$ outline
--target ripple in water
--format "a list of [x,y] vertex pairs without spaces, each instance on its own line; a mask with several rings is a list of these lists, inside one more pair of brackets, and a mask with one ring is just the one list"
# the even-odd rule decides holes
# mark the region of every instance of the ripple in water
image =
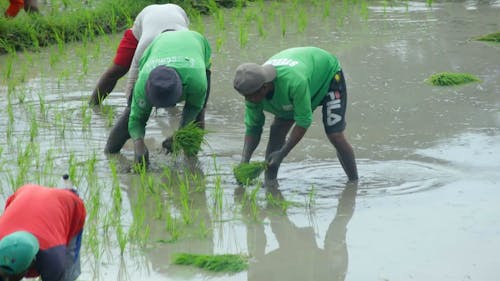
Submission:
[[[422,192],[428,190],[440,187],[449,182],[455,172],[446,167],[441,165],[412,161],[401,160],[397,161],[375,161],[358,159],[358,171],[360,175],[358,194],[360,196],[377,196],[400,195]],[[339,193],[346,185],[347,178],[343,170],[337,160],[331,162],[303,163],[286,163],[282,165],[279,176],[280,184],[280,189],[286,192],[295,192],[302,195],[309,192],[313,186],[318,198],[331,198],[333,194]]]

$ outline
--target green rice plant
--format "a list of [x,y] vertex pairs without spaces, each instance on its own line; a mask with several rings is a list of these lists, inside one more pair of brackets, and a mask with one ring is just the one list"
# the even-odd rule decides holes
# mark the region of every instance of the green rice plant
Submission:
[[93,151],[92,155],[86,160],[84,169],[86,172],[86,177],[87,181],[88,189],[97,188],[98,182],[98,178],[96,174],[97,155],[95,151]]
[[11,95],[9,93],[8,98],[7,108],[8,118],[8,127],[12,127],[14,123],[14,114],[13,107],[11,99]]
[[112,177],[112,189],[113,205],[114,217],[119,223],[120,216],[121,218],[122,204],[122,196],[117,171],[117,165],[112,162],[114,164],[110,164],[111,171]]
[[39,129],[38,128],[38,122],[36,117],[36,113],[34,112],[33,111],[31,115],[30,128],[30,141],[34,141],[37,136],[38,136]]
[[43,120],[47,120],[48,114],[48,113],[45,102],[44,98],[42,94],[38,93],[38,97],[40,109],[40,115],[42,116]]
[[259,208],[257,200],[258,191],[260,190],[261,186],[256,186],[252,191],[250,194],[250,207],[252,212],[252,216],[255,221],[257,221],[259,218]]
[[314,185],[313,185],[308,193],[308,195],[306,201],[306,206],[310,209],[312,209],[314,204],[315,204],[315,194],[316,194],[315,190]]
[[54,150],[53,149],[49,149],[45,152],[45,156],[44,159],[40,159],[44,162],[41,163],[42,171],[43,174],[51,174],[54,169],[54,158],[53,154]]
[[119,246],[120,250],[120,256],[124,257],[123,256],[125,249],[126,245],[128,241],[126,234],[124,233],[123,228],[121,225],[122,224],[117,224],[116,227],[116,233]]
[[498,43],[500,42],[500,31],[498,32],[492,33],[478,37],[477,36],[476,40],[481,41],[493,42]]
[[304,32],[308,24],[308,18],[307,14],[304,13],[303,10],[300,10],[300,11],[297,24],[298,24],[298,31],[302,33],[303,32]]
[[365,20],[368,20],[369,14],[369,6],[367,2],[366,1],[362,1],[360,5],[360,13],[361,17]]
[[58,127],[59,136],[63,139],[65,138],[66,128],[66,124],[64,114],[61,112],[56,112],[55,115],[55,122],[57,129]]
[[226,41],[226,37],[225,33],[219,33],[216,38],[216,51],[219,52],[221,51],[222,47]]
[[[9,53],[7,56],[6,62],[5,63],[4,76],[5,80],[9,80],[10,79],[13,72],[13,62],[16,58],[16,57],[15,50],[13,54],[9,52]],[[1,39],[0,41],[1,43]]]
[[247,45],[248,41],[248,35],[247,24],[245,23],[243,23],[239,25],[239,39],[240,47],[244,47]]
[[286,16],[284,15],[280,15],[279,20],[280,20],[281,34],[283,38],[285,37],[287,30],[287,23],[288,25],[286,18]]
[[241,255],[232,254],[212,255],[193,254],[187,253],[178,253],[173,255],[173,263],[179,265],[192,265],[204,269],[208,271],[217,272],[222,272],[235,273],[243,271],[248,268],[248,257]]
[[109,105],[100,104],[100,109],[104,116],[106,116],[106,121],[105,123],[106,127],[110,127],[113,125],[114,117],[115,112],[113,107]]
[[136,199],[130,202],[131,206],[131,210],[133,219],[132,223],[129,228],[128,237],[138,245],[145,245],[149,237],[150,231],[150,226],[147,222],[147,210],[149,209],[147,204],[149,204],[148,199],[148,195],[151,194],[152,185],[154,184],[154,179],[155,175],[149,175],[146,171],[144,164],[141,169],[139,178],[140,182],[134,185],[134,192],[136,195]]
[[481,80],[471,74],[465,73],[462,73],[440,72],[429,77],[426,81],[431,84],[435,86],[447,86],[458,85],[473,82],[478,82]]
[[198,127],[198,126],[195,122],[191,122],[174,132],[172,139],[172,150],[174,155],[178,155],[182,150],[186,156],[196,156],[201,149],[201,145],[205,142],[204,138],[207,133],[207,131]]
[[92,119],[92,115],[91,110],[86,102],[85,102],[83,103],[82,104],[81,109],[82,131],[89,131]]
[[222,179],[216,168],[216,172],[215,185],[213,199],[214,197],[214,204],[213,211],[215,215],[222,215],[223,203],[223,196],[224,192],[222,186]]
[[90,184],[89,197],[85,200],[87,212],[87,217],[85,225],[85,229],[84,234],[86,238],[84,245],[88,246],[91,252],[96,260],[100,260],[101,255],[100,244],[103,239],[97,239],[95,238],[103,236],[98,232],[101,215],[101,189],[91,185]]
[[69,155],[68,163],[69,167],[68,172],[69,177],[73,182],[77,187],[79,183],[77,180],[77,163],[75,155],[73,151],[71,151]]
[[206,226],[206,224],[204,220],[201,220],[198,225],[198,227],[197,232],[199,233],[199,237],[202,239],[208,238],[211,233],[210,228]]
[[181,210],[181,214],[184,222],[187,225],[192,224],[193,220],[191,212],[189,196],[190,190],[190,182],[187,178],[187,175],[181,176],[183,175],[179,175],[179,186]]
[[205,32],[205,25],[204,21],[200,12],[194,9],[190,9],[188,12],[189,17],[190,19],[190,23],[191,29],[197,31],[202,34],[206,33]]
[[243,192],[241,200],[241,211],[245,214],[250,214],[252,219],[256,222],[260,220],[259,217],[260,211],[257,198],[258,194],[258,192],[262,186],[258,185],[249,193],[245,191]]
[[282,214],[286,214],[286,212],[288,209],[293,203],[284,199],[283,197],[273,195],[272,193],[268,193],[266,196],[266,200],[268,203],[270,207],[277,208],[280,210]]
[[166,243],[170,243],[174,242],[178,240],[181,234],[181,233],[178,226],[177,219],[173,217],[169,209],[166,209],[165,223],[165,227],[166,231],[170,234],[170,239],[168,240],[163,240],[162,242]]
[[239,184],[248,185],[252,184],[257,177],[267,168],[267,163],[263,161],[252,161],[248,163],[241,163],[233,168],[233,173],[236,179]]

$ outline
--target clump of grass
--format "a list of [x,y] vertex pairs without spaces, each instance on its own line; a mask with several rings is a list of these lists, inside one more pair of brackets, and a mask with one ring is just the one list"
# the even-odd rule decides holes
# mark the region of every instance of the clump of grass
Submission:
[[245,163],[241,163],[233,168],[233,173],[237,181],[241,184],[248,185],[252,183],[267,167],[267,163],[262,161],[252,161],[254,162]]
[[195,122],[190,122],[190,123],[176,131],[173,135],[172,140],[172,151],[174,155],[178,155],[182,150],[186,156],[196,156],[201,149],[201,144],[205,141],[204,138],[207,132],[207,131],[198,127]]
[[498,43],[500,42],[500,30],[499,32],[488,34],[481,36],[477,38],[476,39],[476,40],[481,41],[495,42]]
[[231,254],[215,255],[206,255],[183,253],[174,254],[173,263],[179,265],[193,265],[200,268],[210,271],[215,272],[231,272],[233,273],[240,272],[248,268],[248,258],[244,256],[240,255]]
[[427,81],[431,84],[437,86],[445,86],[458,85],[473,82],[477,82],[481,80],[471,74],[465,73],[456,73],[446,72],[442,72],[433,75],[428,78]]

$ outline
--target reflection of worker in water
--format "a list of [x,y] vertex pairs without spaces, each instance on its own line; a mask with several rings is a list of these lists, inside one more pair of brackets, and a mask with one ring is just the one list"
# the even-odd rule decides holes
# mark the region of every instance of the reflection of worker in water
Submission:
[[[174,107],[178,102],[185,101],[179,128],[183,127],[194,121],[200,128],[204,128],[205,109],[209,94],[210,84],[211,49],[208,40],[198,32],[186,30],[188,31],[166,31],[157,36],[142,56],[139,68],[139,76],[134,88],[129,104],[111,131],[105,147],[105,153],[118,153],[129,138],[133,138],[134,146],[135,162],[148,162],[149,158],[148,150],[144,142],[146,124],[149,119],[153,107],[160,108]],[[172,151],[172,137],[167,137],[161,145],[168,151]]]
[[20,280],[24,277],[30,278],[40,276],[42,281],[49,280],[71,281],[76,280],[80,273],[80,250],[82,234],[86,213],[83,201],[79,197],[73,190],[65,189],[49,188],[31,184],[27,184],[21,187],[7,199],[4,212],[0,218],[0,280]]
[[23,9],[28,13],[37,13],[39,12],[38,5],[38,1],[36,0],[9,0],[10,4],[4,14],[6,18],[12,18],[16,17],[20,10]]
[[185,12],[179,5],[170,4],[155,4],[147,6],[137,15],[132,28],[126,30],[123,37],[120,42],[112,64],[108,68],[101,76],[95,88],[89,101],[90,105],[98,105],[108,96],[115,86],[118,80],[122,77],[130,70],[125,91],[127,98],[131,93],[138,76],[139,66],[139,62],[145,50],[158,34],[167,29],[174,30],[188,30],[189,20]]
[[[268,184],[276,181],[278,170],[282,161],[303,137],[312,123],[313,117],[313,111],[322,104],[324,129],[329,140],[335,148],[340,162],[349,180],[357,180],[358,176],[354,153],[352,148],[343,133],[346,126],[345,116],[347,104],[347,95],[345,79],[339,62],[335,56],[322,49],[311,47],[301,47],[284,50],[273,56],[262,65],[251,63],[241,64],[236,70],[233,83],[234,87],[246,100],[245,119],[246,132],[241,162],[248,163],[261,138],[262,128],[265,123],[265,111],[274,114],[274,120],[270,128],[269,139],[266,151],[266,160],[269,164],[264,177]],[[285,140],[288,133],[295,123],[289,137]]]
[[[143,210],[143,213],[134,213],[135,220],[144,221],[140,229],[149,229],[148,245],[154,245],[147,251],[147,257],[155,271],[162,274],[175,275],[179,266],[172,266],[172,256],[177,253],[187,253],[213,255],[213,230],[210,209],[208,205],[203,172],[197,160],[189,159],[174,170],[164,171],[154,185],[155,192],[153,195],[148,187],[140,188],[141,176],[132,174],[127,175],[131,182],[127,184],[127,193],[133,209]],[[146,198],[139,199],[138,192],[147,193]],[[188,273],[181,268],[180,274],[185,278]]]
[[249,264],[248,281],[267,280],[281,280],[285,281],[294,280],[322,281],[327,280],[344,281],[348,266],[348,254],[346,244],[347,225],[353,214],[357,187],[356,183],[350,183],[345,188],[340,196],[336,214],[329,226],[325,236],[323,250],[316,243],[314,229],[310,227],[303,228],[295,226],[286,215],[280,215],[277,210],[265,212],[270,222],[271,229],[280,247],[265,254],[266,238],[262,223],[248,226],[248,236],[249,254],[255,258],[257,262]]

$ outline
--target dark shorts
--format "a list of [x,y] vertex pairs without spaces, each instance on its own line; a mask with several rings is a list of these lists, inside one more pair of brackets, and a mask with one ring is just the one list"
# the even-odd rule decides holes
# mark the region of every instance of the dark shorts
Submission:
[[130,68],[134,54],[138,44],[138,41],[133,34],[131,29],[127,29],[124,34],[120,42],[113,62],[118,65],[128,68]]
[[74,237],[73,237],[67,247],[66,258],[68,262],[65,275],[63,281],[73,281],[77,279],[81,272],[80,261],[80,252],[82,236],[82,232],[81,232]]
[[327,134],[336,133],[344,131],[346,124],[345,117],[347,101],[347,95],[345,79],[342,71],[338,71],[334,76],[331,82],[328,94],[327,94],[322,102],[322,109],[324,129]]

